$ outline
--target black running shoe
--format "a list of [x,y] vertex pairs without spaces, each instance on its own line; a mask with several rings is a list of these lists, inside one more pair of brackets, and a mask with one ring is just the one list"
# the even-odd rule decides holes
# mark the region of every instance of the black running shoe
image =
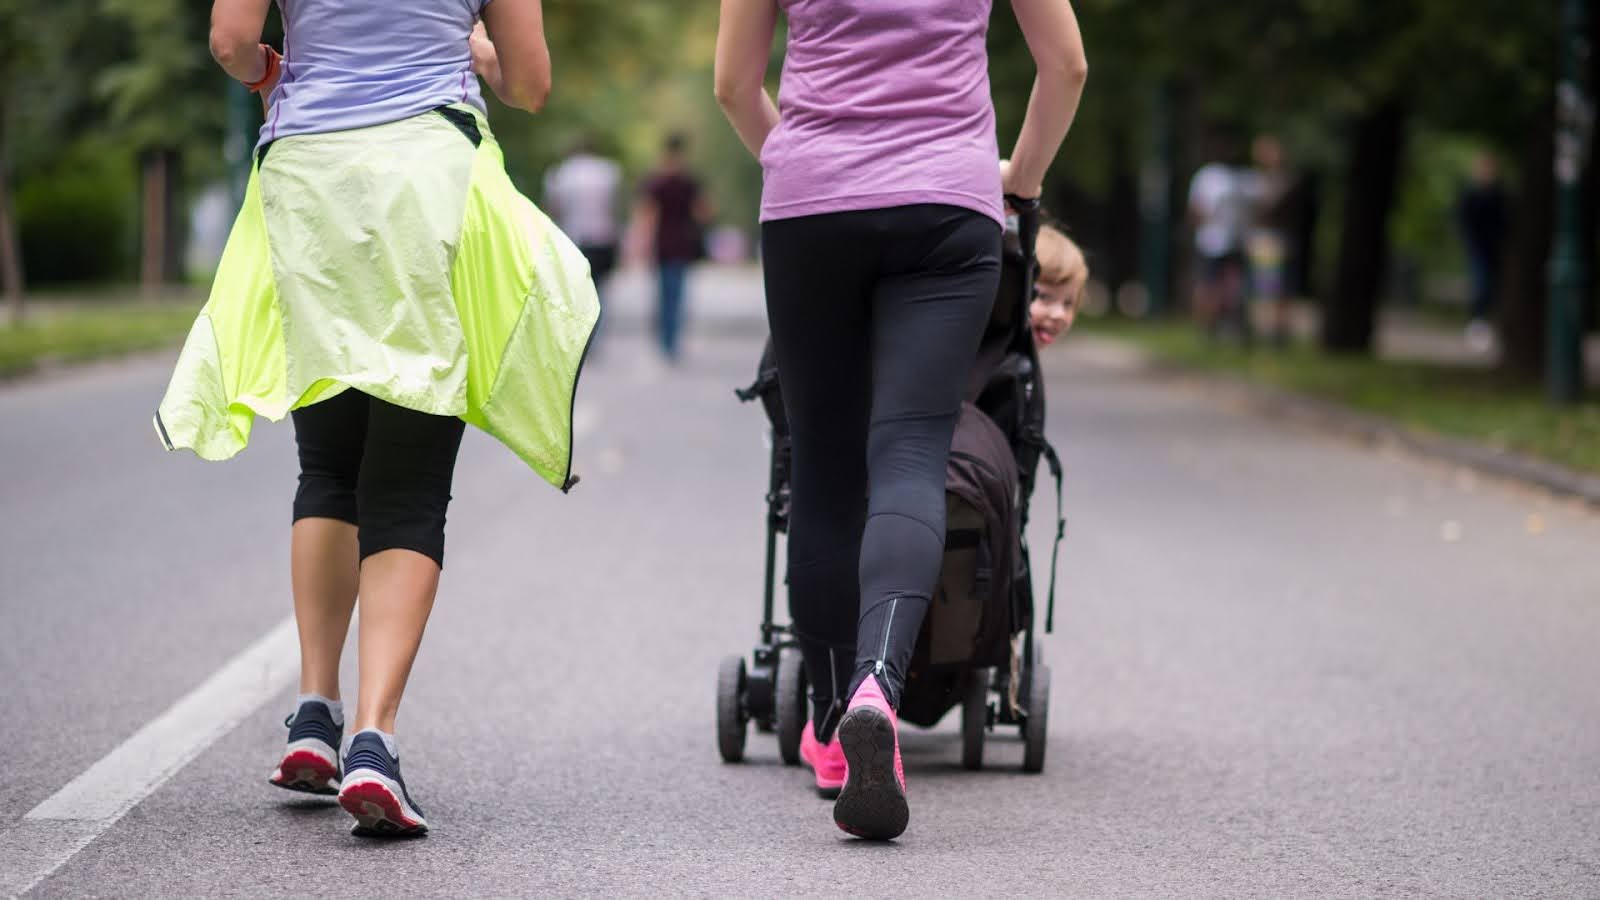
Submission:
[[429,829],[422,812],[407,794],[397,756],[391,756],[382,737],[375,732],[365,731],[354,736],[344,760],[345,774],[338,796],[339,804],[358,821],[351,834],[366,837],[404,837],[424,834]]
[[342,740],[343,726],[334,721],[328,707],[320,701],[309,700],[301,704],[297,712],[284,722],[289,729],[288,744],[281,761],[269,778],[270,783],[289,790],[328,796],[337,794],[340,787],[339,747]]

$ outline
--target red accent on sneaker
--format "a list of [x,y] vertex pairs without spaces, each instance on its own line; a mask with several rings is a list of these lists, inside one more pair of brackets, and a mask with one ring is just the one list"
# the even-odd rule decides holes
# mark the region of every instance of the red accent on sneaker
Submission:
[[406,814],[405,808],[399,797],[384,784],[374,779],[358,778],[346,781],[338,796],[338,803],[365,827],[378,820],[385,820],[400,830],[425,829],[425,823]]
[[339,786],[340,774],[338,768],[318,753],[303,748],[288,751],[269,779],[275,785],[296,790],[335,794]]

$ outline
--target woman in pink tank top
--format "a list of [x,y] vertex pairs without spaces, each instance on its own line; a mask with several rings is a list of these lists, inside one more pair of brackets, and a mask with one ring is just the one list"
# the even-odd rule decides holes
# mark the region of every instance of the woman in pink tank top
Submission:
[[[813,767],[818,791],[837,796],[833,818],[844,831],[867,839],[891,839],[904,832],[909,816],[897,737],[896,712],[916,639],[938,575],[945,539],[945,469],[965,383],[998,286],[1005,194],[1033,199],[1072,121],[1087,71],[1079,30],[1068,0],[1011,0],[1039,70],[1028,111],[1005,174],[1000,170],[985,43],[992,0],[722,0],[715,91],[732,125],[763,165],[762,242],[769,324],[793,442],[787,576],[791,618],[812,690],[813,718],[802,739],[802,756]],[[763,81],[779,13],[787,18],[788,38],[778,105],[767,95]]]

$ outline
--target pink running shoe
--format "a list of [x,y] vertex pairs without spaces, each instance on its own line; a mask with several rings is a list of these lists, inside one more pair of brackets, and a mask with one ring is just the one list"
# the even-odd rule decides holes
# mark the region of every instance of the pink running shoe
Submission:
[[834,808],[834,820],[841,829],[855,836],[872,840],[890,840],[902,834],[907,827],[909,816],[903,769],[897,734],[897,716],[888,703],[875,676],[869,676],[857,690],[839,726],[836,743],[841,746],[847,765],[845,781]]
[[845,782],[847,769],[845,757],[837,737],[824,744],[815,737],[813,723],[808,722],[802,734],[800,748],[800,756],[814,771],[816,788],[820,796],[826,799],[836,799]]

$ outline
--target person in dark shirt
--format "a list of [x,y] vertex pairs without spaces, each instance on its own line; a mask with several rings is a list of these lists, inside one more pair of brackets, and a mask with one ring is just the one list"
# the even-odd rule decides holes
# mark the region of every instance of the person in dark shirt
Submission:
[[708,216],[707,207],[699,182],[687,171],[685,162],[686,138],[676,133],[666,139],[662,163],[643,185],[639,215],[644,233],[649,236],[651,251],[658,270],[658,314],[656,320],[656,334],[662,351],[668,362],[677,362],[680,354],[680,337],[688,267],[702,256],[702,226]]
[[1469,266],[1471,281],[1471,318],[1467,333],[1469,343],[1486,346],[1491,342],[1492,330],[1488,323],[1500,281],[1502,253],[1508,225],[1507,200],[1494,157],[1484,152],[1473,161],[1470,183],[1463,190],[1459,201],[1458,218]]

